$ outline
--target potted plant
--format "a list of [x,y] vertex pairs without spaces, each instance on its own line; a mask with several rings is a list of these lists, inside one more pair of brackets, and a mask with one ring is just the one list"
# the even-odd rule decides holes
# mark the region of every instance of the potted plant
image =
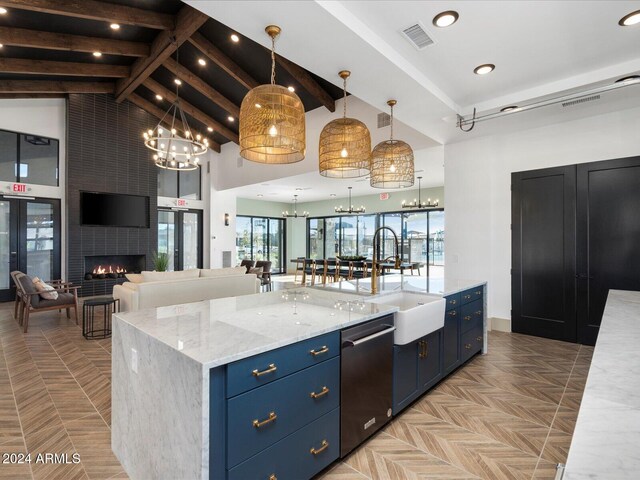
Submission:
[[152,261],[154,266],[154,270],[160,272],[167,271],[169,264],[169,258],[167,253],[162,252],[158,253],[159,252],[153,252],[152,257]]

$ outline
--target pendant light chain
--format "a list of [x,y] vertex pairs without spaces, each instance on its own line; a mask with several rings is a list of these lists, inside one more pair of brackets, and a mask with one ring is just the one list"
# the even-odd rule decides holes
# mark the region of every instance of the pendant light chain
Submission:
[[393,140],[393,111],[394,105],[390,105],[391,112],[390,119],[390,140]]
[[343,105],[343,118],[346,118],[347,104],[347,92],[346,88],[347,82],[347,77],[343,78],[343,100],[344,98]]
[[270,37],[272,41],[271,56],[272,61],[271,72],[271,85],[275,85],[275,61],[276,63],[275,56],[275,36]]

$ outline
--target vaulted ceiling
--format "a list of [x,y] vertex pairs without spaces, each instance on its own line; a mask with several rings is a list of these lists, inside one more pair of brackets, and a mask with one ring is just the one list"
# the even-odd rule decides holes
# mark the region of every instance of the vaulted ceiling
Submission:
[[[92,0],[0,0],[0,5],[8,11],[0,16],[0,97],[38,97],[61,96],[71,93],[99,93],[112,94],[118,102],[128,100],[160,119],[176,96],[175,78],[179,77],[183,83],[179,88],[181,104],[192,128],[208,136],[214,149],[220,152],[220,145],[230,141],[238,143],[238,116],[241,102],[248,90],[270,81],[270,56],[267,49],[197,10],[177,0],[111,0],[107,2]],[[294,87],[307,111],[322,107],[335,112],[335,100],[343,94],[340,89],[283,57],[277,55],[276,76],[278,84]],[[236,42],[230,38],[233,33],[240,39]],[[111,24],[120,25],[116,30]]]

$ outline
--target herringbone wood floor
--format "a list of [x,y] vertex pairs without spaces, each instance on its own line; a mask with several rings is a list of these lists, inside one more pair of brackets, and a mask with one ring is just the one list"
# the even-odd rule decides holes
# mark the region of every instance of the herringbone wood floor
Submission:
[[[565,462],[593,350],[589,347],[519,335],[493,332],[489,335],[490,354],[478,356],[411,406],[382,431],[349,456],[320,475],[321,480],[380,479],[507,479],[554,478],[556,462]],[[74,321],[52,312],[32,316],[28,335],[23,334],[12,316],[12,304],[0,304],[0,452],[39,452],[80,454],[80,464],[0,465],[0,479],[90,479],[128,478],[110,448],[110,340],[85,341]]]

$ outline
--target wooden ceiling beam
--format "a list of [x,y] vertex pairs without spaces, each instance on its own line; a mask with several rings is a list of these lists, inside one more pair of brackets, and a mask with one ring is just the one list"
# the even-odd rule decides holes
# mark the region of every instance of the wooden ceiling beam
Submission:
[[305,69],[285,58],[277,54],[276,55],[276,62],[280,65],[291,75],[295,78],[306,91],[314,97],[331,112],[335,112],[335,101],[329,94]]
[[93,63],[66,62],[10,58],[0,58],[0,72],[5,73],[52,75],[95,77],[124,78],[129,76],[129,66],[97,64]]
[[151,46],[149,56],[144,58],[140,58],[131,66],[131,74],[129,77],[119,81],[116,87],[116,101],[121,102],[149,77],[161,64],[175,52],[178,47],[192,35],[208,20],[208,16],[185,4],[181,9],[176,16],[175,23],[175,29],[171,31],[164,31],[158,34]]
[[141,57],[149,56],[149,46],[143,43],[103,38],[57,33],[0,26],[0,44],[16,46],[55,50],[91,53],[97,51],[106,54]]
[[[232,141],[239,144],[239,138],[237,134],[197,108],[181,98],[180,105],[185,113],[208,127],[213,128],[215,132]],[[172,103],[176,101],[176,93],[160,84],[151,78],[147,78],[142,84],[147,88],[156,94],[160,94],[163,98]]]
[[261,84],[256,80],[213,44],[201,34],[196,32],[188,39],[192,44],[212,61],[224,70],[233,78],[249,90]]
[[[132,103],[158,119],[158,120],[162,120],[166,112],[154,104],[134,93],[129,95],[127,99]],[[221,149],[219,144],[211,139],[209,139],[209,147],[220,154]],[[184,131],[184,127],[180,121],[176,120],[178,128]],[[163,121],[164,126],[171,129],[171,125],[165,121]]]
[[169,57],[163,64],[168,70],[195,89],[226,111],[229,114],[237,118],[240,112],[239,106],[234,103],[208,84],[208,83],[183,66],[178,64],[173,58]]
[[33,80],[5,80],[0,83],[0,93],[11,94],[56,94],[79,93],[114,93],[115,84],[110,82],[87,82],[65,81]]
[[155,29],[167,30],[174,28],[174,17],[169,14],[122,5],[93,0],[0,0],[0,6],[12,8],[65,16],[95,20],[124,25],[131,25]]
[[60,93],[0,93],[0,99],[21,99],[30,98],[28,99],[37,98],[65,98],[66,94]]

